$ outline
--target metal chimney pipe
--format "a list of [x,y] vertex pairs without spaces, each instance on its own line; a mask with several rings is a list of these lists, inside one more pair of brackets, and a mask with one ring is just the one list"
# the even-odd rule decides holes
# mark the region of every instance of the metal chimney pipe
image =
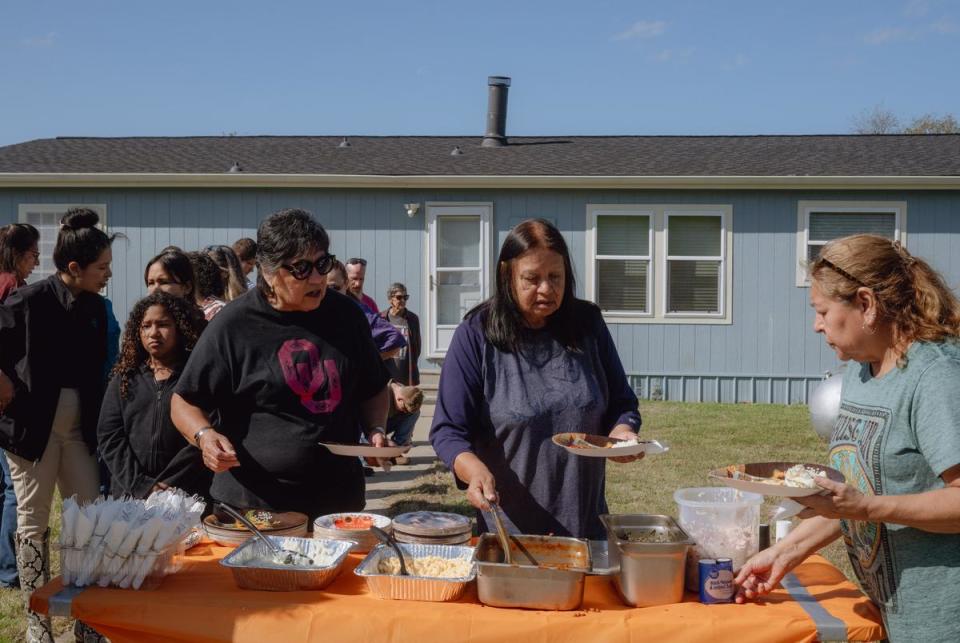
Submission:
[[507,101],[511,78],[502,76],[489,76],[488,81],[488,107],[486,119],[486,130],[481,147],[500,147],[508,144],[506,133]]

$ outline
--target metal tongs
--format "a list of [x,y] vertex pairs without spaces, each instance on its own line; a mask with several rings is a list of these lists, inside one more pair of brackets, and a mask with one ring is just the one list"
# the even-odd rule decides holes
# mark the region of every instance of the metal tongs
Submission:
[[264,534],[243,514],[230,506],[220,502],[219,505],[223,510],[241,523],[249,530],[276,555],[284,557],[282,564],[296,566],[298,561],[308,566],[313,566],[313,559],[303,553],[293,550],[281,547]]
[[392,547],[399,560],[400,571],[399,575],[404,576],[410,575],[406,567],[401,549],[395,539],[385,531],[378,527],[373,525],[369,528],[379,540],[386,545]]
[[504,562],[509,565],[512,565],[512,559],[509,536],[506,530],[500,515],[500,509],[496,501],[488,500],[491,512],[493,516],[498,536],[504,555]]

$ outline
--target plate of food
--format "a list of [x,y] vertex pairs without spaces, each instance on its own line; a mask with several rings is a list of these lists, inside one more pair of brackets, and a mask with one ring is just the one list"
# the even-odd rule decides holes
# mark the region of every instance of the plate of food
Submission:
[[326,447],[331,453],[341,456],[353,456],[373,458],[391,458],[399,456],[405,453],[411,449],[412,445],[398,445],[381,447],[377,447],[367,444],[322,443],[321,441],[320,445]]
[[[259,529],[266,532],[287,530],[305,525],[307,521],[307,515],[297,512],[275,512],[267,510],[251,509],[244,512],[244,516],[249,520]],[[215,529],[235,531],[248,531],[246,527],[225,512],[215,511],[204,518],[204,524]]]
[[670,449],[655,440],[626,439],[614,438],[605,436],[571,432],[555,434],[552,438],[553,443],[578,456],[608,458],[638,455],[642,453],[649,455],[660,454]]
[[780,462],[759,463],[737,464],[715,469],[709,473],[708,477],[729,487],[770,496],[787,497],[803,497],[819,494],[824,490],[816,484],[814,477],[823,477],[838,482],[846,482],[841,472],[823,465],[812,463]]

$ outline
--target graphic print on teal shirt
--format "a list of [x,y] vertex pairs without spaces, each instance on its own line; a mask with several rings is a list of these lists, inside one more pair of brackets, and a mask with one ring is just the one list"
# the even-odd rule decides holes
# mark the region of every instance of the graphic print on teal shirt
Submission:
[[[891,409],[864,406],[843,402],[831,439],[830,461],[832,466],[844,475],[847,483],[867,495],[883,495],[884,491],[880,468],[883,443],[892,415]],[[887,605],[888,611],[896,611],[896,577],[885,524],[861,521],[840,520],[843,538],[857,575],[862,581],[866,592],[876,602]]]

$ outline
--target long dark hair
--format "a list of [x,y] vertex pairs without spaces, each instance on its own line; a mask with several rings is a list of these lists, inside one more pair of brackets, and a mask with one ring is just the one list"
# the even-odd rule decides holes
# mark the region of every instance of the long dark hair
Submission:
[[232,248],[225,245],[215,245],[206,247],[206,252],[222,271],[225,288],[225,301],[232,301],[247,291],[246,280],[240,261]]
[[179,248],[168,246],[146,264],[144,275],[144,282],[146,286],[150,269],[152,265],[159,263],[177,284],[189,287],[189,298],[194,298],[196,289],[194,273],[188,256]]
[[192,252],[187,254],[194,274],[195,295],[198,302],[210,297],[225,299],[225,284],[222,272],[211,257],[205,252]]
[[65,213],[61,220],[59,232],[53,254],[53,260],[58,272],[67,273],[69,264],[75,261],[83,269],[96,261],[104,250],[110,247],[117,235],[108,235],[96,227],[99,222],[99,214],[87,208],[72,208]]
[[184,356],[193,349],[207,323],[200,309],[191,301],[158,291],[138,301],[134,306],[127,320],[120,349],[118,360],[112,370],[112,376],[119,377],[121,397],[127,398],[130,382],[147,359],[148,355],[142,344],[140,337],[140,328],[147,310],[152,306],[158,305],[164,308],[174,320],[176,326],[180,349]]
[[18,279],[22,278],[17,269],[17,264],[26,252],[32,249],[39,242],[39,231],[33,226],[26,223],[13,223],[0,228],[0,272],[16,274]]
[[559,230],[549,221],[539,218],[525,220],[513,228],[504,241],[498,257],[495,290],[493,296],[470,311],[467,315],[482,314],[484,333],[487,340],[502,352],[521,353],[524,336],[530,331],[526,326],[514,296],[514,260],[529,250],[543,248],[557,252],[563,259],[565,278],[564,292],[560,306],[547,320],[546,330],[562,345],[569,350],[580,351],[580,341],[585,331],[586,317],[580,312],[587,303],[575,298],[575,278],[568,248]]

